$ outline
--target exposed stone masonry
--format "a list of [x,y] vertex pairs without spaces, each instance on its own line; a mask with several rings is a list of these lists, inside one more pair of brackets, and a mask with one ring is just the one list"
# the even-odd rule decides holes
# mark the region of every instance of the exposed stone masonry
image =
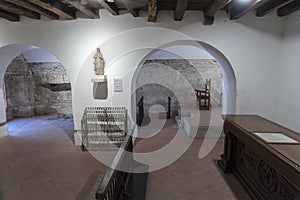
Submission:
[[21,55],[14,59],[7,69],[4,80],[6,85],[7,97],[7,119],[11,119],[17,117],[29,117],[35,115],[51,114],[54,113],[61,114],[65,116],[72,116],[71,103],[71,90],[70,81],[63,66],[59,63],[27,63],[26,59]]
[[[223,78],[219,65],[215,60],[211,59],[161,59],[157,60],[147,60],[141,68],[137,78],[137,85],[143,85],[143,86],[137,89],[137,102],[144,95],[144,103],[145,111],[148,112],[150,107],[155,104],[159,104],[163,106],[167,109],[167,98],[169,95],[172,99],[171,104],[171,110],[173,117],[177,110],[176,107],[177,98],[171,90],[158,84],[163,80],[168,80],[169,84],[176,88],[177,95],[182,97],[183,101],[181,104],[189,104],[196,105],[196,101],[194,89],[203,89],[204,87],[206,78],[211,78],[211,102],[212,106],[221,106],[222,102]],[[187,80],[188,84],[181,81],[178,81],[180,76],[184,77]],[[165,68],[176,70],[176,73],[172,74]],[[149,81],[154,83],[144,85],[144,83]],[[193,90],[189,89],[191,85]]]

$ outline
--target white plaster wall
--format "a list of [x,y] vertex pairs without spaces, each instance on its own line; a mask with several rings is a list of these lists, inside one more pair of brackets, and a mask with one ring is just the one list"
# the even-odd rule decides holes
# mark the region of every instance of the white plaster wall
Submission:
[[286,22],[285,26],[286,28],[284,34],[282,46],[282,61],[279,67],[278,72],[278,76],[275,85],[277,89],[276,112],[276,120],[283,125],[296,131],[300,133],[300,93],[300,12],[298,11],[289,16],[285,18]]
[[[276,114],[274,110],[276,106],[274,99],[277,90],[274,86],[276,82],[276,70],[279,66],[281,50],[282,22],[272,14],[262,18],[256,18],[252,13],[238,21],[229,21],[225,13],[219,13],[214,24],[210,26],[203,26],[201,20],[202,13],[194,11],[186,13],[182,22],[173,21],[173,12],[159,12],[157,23],[149,23],[145,14],[141,13],[141,17],[135,18],[128,14],[113,17],[102,10],[100,20],[89,20],[85,19],[73,21],[59,22],[61,21],[14,23],[0,21],[0,46],[16,43],[25,43],[40,47],[54,54],[66,68],[72,84],[74,117],[75,121],[75,129],[80,129],[80,120],[84,106],[99,105],[129,105],[132,70],[152,48],[157,48],[165,43],[179,39],[185,39],[189,37],[212,45],[226,56],[233,66],[237,80],[237,112],[257,114],[273,119]],[[102,53],[107,64],[106,72],[108,76],[109,95],[107,100],[93,100],[91,78],[94,78],[93,70],[92,57],[97,46],[101,48]],[[112,77],[123,77],[124,93],[113,93]],[[181,32],[182,33],[173,33],[168,30],[153,29],[145,31],[141,29],[130,31],[135,28],[142,28],[144,27],[165,28]],[[0,61],[0,67],[5,67]],[[130,30],[125,33],[121,32]]]

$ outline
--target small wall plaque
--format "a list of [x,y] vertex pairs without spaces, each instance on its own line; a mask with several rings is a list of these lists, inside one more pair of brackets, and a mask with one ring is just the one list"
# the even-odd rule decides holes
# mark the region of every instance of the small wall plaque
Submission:
[[114,84],[114,92],[122,92],[123,90],[122,82],[122,78],[113,78]]

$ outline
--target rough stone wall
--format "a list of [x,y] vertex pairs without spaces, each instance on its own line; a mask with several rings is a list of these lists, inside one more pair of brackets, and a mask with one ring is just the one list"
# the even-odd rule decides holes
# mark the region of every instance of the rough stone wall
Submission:
[[5,75],[5,79],[7,95],[7,119],[11,119],[15,117],[29,117],[35,115],[51,114],[54,113],[61,114],[65,116],[72,116],[71,101],[71,93],[70,82],[65,69],[60,63],[28,63],[21,54],[12,61],[7,70]]
[[11,63],[8,67],[5,76],[4,80],[6,85],[7,107],[7,119],[11,119],[15,117],[24,117],[33,116],[35,112],[34,111],[35,102],[34,95],[34,82],[31,71],[28,64],[23,56],[17,56]]
[[[148,112],[150,107],[155,104],[159,104],[167,108],[167,98],[169,95],[172,99],[171,104],[171,113],[176,114],[176,106],[177,98],[171,90],[159,85],[161,79],[168,80],[170,84],[176,88],[176,93],[182,97],[183,101],[181,104],[196,104],[195,94],[194,91],[188,90],[190,85],[193,89],[203,89],[204,87],[206,78],[211,78],[211,102],[212,106],[221,106],[222,101],[223,79],[219,65],[215,60],[211,59],[171,59],[165,60],[162,59],[158,60],[147,60],[139,72],[137,80],[137,85],[141,85],[149,80],[158,84],[147,84],[137,89],[137,102],[144,95],[144,103],[145,111]],[[183,76],[188,81],[188,85],[176,80],[178,80],[177,76]],[[163,70],[169,67],[177,71],[179,75],[170,74],[168,70]],[[157,68],[160,73],[159,74],[154,72]],[[187,95],[186,91],[190,92]]]
[[71,105],[71,101],[72,97],[71,94],[70,81],[66,73],[66,71],[62,64],[58,63],[30,63],[30,69],[32,70],[32,74],[35,82],[35,100],[36,114],[40,115],[45,114],[52,113],[56,113],[68,115],[72,115]]

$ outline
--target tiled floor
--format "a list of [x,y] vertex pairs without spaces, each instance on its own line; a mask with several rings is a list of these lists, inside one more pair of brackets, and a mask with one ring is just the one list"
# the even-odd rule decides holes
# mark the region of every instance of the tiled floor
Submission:
[[[24,119],[21,119],[8,122],[10,129],[10,136],[5,137],[0,139],[0,200],[45,200],[49,199],[62,200],[83,200],[94,199],[94,193],[107,168],[93,158],[90,154],[86,152],[82,153],[80,148],[74,146],[72,140],[73,125],[71,120],[65,119],[57,120],[47,116]],[[203,159],[199,159],[198,155],[203,139],[195,139],[185,153],[177,160],[168,166],[159,170],[150,173],[148,183],[147,200],[212,200],[216,199],[235,200],[239,199],[244,200],[248,200],[249,198],[238,182],[232,175],[224,174],[219,168],[216,162],[222,152],[223,144],[223,139],[221,138],[211,152]],[[163,129],[156,135],[147,139],[139,140],[135,148],[135,152],[149,152],[159,149],[169,143],[173,138],[178,129],[173,120],[168,120]],[[154,126],[141,128],[141,131],[146,131]],[[182,130],[179,130],[179,134],[184,134]]]
[[104,166],[96,160],[87,152],[82,153],[80,148],[75,147],[70,137],[73,127],[71,119],[64,119],[56,120],[48,116],[43,117],[37,117],[15,120],[8,122],[10,135],[0,139],[0,199],[3,200],[59,200],[77,200],[94,199],[94,195],[98,185],[106,170]]
[[[217,200],[221,199],[228,200],[248,200],[250,199],[235,177],[230,174],[224,174],[220,169],[216,161],[219,159],[223,149],[223,138],[218,139],[217,143],[209,154],[205,158],[201,159],[198,156],[200,148],[203,142],[203,139],[196,138],[186,152],[177,160],[168,166],[157,171],[150,172],[149,177],[147,191],[147,200]],[[174,139],[176,133],[184,137],[185,134],[182,129],[178,129],[174,124],[173,120],[168,120],[162,130],[154,136],[144,139],[139,139],[135,147],[135,153],[144,153],[156,151],[169,144],[172,139]],[[139,132],[149,132],[156,126],[152,124],[141,128]],[[154,119],[151,123],[155,123]]]

